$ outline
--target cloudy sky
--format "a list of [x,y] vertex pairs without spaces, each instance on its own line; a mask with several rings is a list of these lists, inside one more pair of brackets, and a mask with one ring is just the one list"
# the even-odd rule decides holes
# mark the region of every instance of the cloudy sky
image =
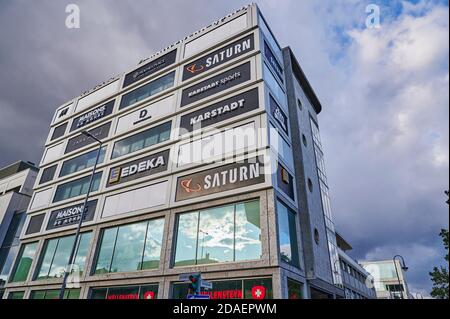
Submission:
[[[399,252],[404,256],[410,269],[408,276],[412,290],[428,296],[431,285],[427,274],[432,267],[443,262],[439,230],[448,226],[448,210],[443,192],[449,185],[449,30],[448,1],[417,0],[413,1],[300,0],[256,0],[281,44],[291,46],[325,108],[319,118],[325,151],[335,219],[338,229],[354,246],[353,257],[361,259],[389,259]],[[52,1],[0,0],[0,158],[0,166],[22,159],[38,163],[54,110],[59,105],[112,76],[123,72],[151,54],[247,3],[247,1],[175,0],[140,0]],[[372,2],[381,7],[381,26],[377,29],[367,29],[365,7]],[[67,29],[65,7],[71,3],[79,5],[81,12],[81,29]]]

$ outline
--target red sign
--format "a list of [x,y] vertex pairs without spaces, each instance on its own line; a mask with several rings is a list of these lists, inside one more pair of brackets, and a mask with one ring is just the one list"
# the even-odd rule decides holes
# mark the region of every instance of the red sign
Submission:
[[261,286],[254,286],[252,289],[252,298],[256,300],[260,300],[264,299],[266,294],[266,290],[265,287]]
[[124,300],[139,299],[139,295],[137,294],[111,294],[107,296],[108,301],[109,300]]
[[152,291],[148,291],[144,293],[144,299],[155,299],[155,293]]
[[210,299],[241,299],[243,298],[242,294],[242,290],[220,290],[216,291],[205,291],[201,292],[201,294],[210,296]]

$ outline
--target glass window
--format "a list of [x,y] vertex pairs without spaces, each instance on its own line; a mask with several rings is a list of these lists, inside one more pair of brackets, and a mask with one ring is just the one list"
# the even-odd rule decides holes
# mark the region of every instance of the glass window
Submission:
[[258,279],[254,279],[244,280],[244,299],[273,299],[272,282],[271,278],[260,278]]
[[43,172],[39,181],[39,184],[45,183],[52,180],[56,171],[57,167],[57,165],[53,165],[43,170]]
[[15,268],[14,273],[11,278],[11,282],[19,282],[26,281],[32,264],[35,257],[38,244],[37,241],[33,243],[26,244],[22,246],[17,259]]
[[53,134],[52,135],[51,140],[54,140],[64,135],[66,130],[67,125],[68,123],[66,122],[54,128]]
[[[47,240],[44,246],[43,252],[41,256],[40,263],[37,272],[36,279],[39,280],[43,279],[62,278],[65,269],[69,261],[70,255],[75,237],[74,235],[64,237]],[[74,263],[78,268],[73,271],[79,271],[81,275],[84,271],[86,257],[91,237],[91,232],[87,233],[80,234],[78,249],[75,256]]]
[[[64,184],[58,185],[53,201],[53,203],[67,199],[86,194],[89,186],[90,179],[90,175],[84,177]],[[91,191],[94,192],[98,190],[99,188],[102,175],[102,172],[99,172],[94,175],[94,178]]]
[[159,143],[169,140],[170,136],[171,126],[171,122],[167,122],[160,125],[149,129],[126,138],[118,141],[114,145],[112,155],[112,159],[120,157],[130,153],[132,153]]
[[175,77],[175,72],[172,72],[143,86],[140,87],[126,94],[122,97],[119,109],[122,109],[156,94],[157,94],[173,86]]
[[[98,148],[81,155],[63,162],[59,177],[62,177],[94,166],[96,158],[98,152]],[[101,150],[99,158],[98,163],[102,163],[104,160],[106,149],[104,146]]]
[[264,18],[260,15],[259,16],[259,26],[264,35],[269,43],[274,52],[281,61],[282,59],[282,55],[281,50],[279,45],[266,23]]
[[285,95],[284,90],[274,76],[265,63],[264,64],[264,68],[263,72],[265,81],[266,83],[269,87],[276,98],[277,102],[280,106],[284,108],[285,106]]
[[155,285],[137,286],[120,287],[100,288],[95,288],[91,290],[90,299],[107,299],[112,300],[147,299],[156,299],[158,292],[158,286],[156,283]]
[[302,299],[303,291],[302,293],[303,288],[302,284],[298,282],[288,278],[287,280],[288,288],[288,299]]
[[[30,299],[59,299],[59,295],[60,291],[59,289],[57,290],[40,290],[32,291],[30,295]],[[80,293],[80,289],[67,289],[66,291],[65,289],[64,299],[79,299]]]
[[281,259],[285,262],[289,263],[299,268],[299,262],[298,249],[296,228],[295,217],[296,217],[294,213],[288,209],[288,208],[278,200],[277,205],[278,223]]
[[19,247],[20,242],[19,240],[26,216],[24,212],[15,213],[12,218],[2,244],[0,248],[0,287],[7,283],[8,276],[13,264],[14,258],[16,257]]
[[10,292],[8,295],[8,299],[23,299],[24,297],[25,292],[23,291],[17,291],[13,292]]
[[159,267],[161,248],[164,226],[164,218],[115,227],[103,230],[101,243],[99,249],[95,270],[95,274],[101,274],[113,272],[129,272],[147,269],[155,269]]
[[110,272],[124,272],[141,270],[141,266],[145,239],[148,222],[143,222],[141,223],[132,224],[125,226],[119,227],[116,242],[115,250],[112,261]]
[[222,263],[225,262],[247,260],[256,260],[261,258],[261,238],[259,201],[252,201],[250,202],[242,203],[207,209],[199,212],[187,213],[178,215],[176,247],[174,265],[181,266],[200,264]]

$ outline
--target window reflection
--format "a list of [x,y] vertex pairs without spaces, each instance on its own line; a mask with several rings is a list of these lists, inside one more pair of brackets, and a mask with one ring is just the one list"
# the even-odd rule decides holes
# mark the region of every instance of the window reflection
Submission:
[[246,260],[255,260],[261,258],[261,239],[259,201],[254,201],[243,203],[208,209],[198,212],[182,214],[178,215],[178,223],[177,238],[175,256],[175,266],[179,266],[199,264],[207,264]]
[[291,211],[283,204],[279,200],[277,203],[278,226],[279,230],[279,237],[280,253],[282,261],[286,262],[298,267],[299,265],[298,247],[295,220],[295,214]]
[[100,274],[112,272],[126,272],[137,271],[147,269],[155,269],[159,267],[162,240],[164,228],[164,218],[115,227],[103,230],[102,240],[99,249],[95,270],[95,274]]

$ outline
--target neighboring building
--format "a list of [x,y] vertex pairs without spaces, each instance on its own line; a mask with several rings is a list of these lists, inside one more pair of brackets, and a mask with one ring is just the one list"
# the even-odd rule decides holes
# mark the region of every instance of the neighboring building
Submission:
[[342,276],[346,299],[377,299],[372,276],[356,261],[346,253],[352,249],[351,245],[337,232],[336,236],[338,248],[339,259],[342,272]]
[[26,212],[32,193],[33,186],[35,182],[38,170],[33,163],[20,161],[0,169],[0,299],[3,294],[5,285],[15,257],[19,247],[19,240],[24,222],[26,217]]
[[54,298],[58,293],[86,193],[98,146],[94,141],[81,133],[85,129],[102,141],[103,146],[75,260],[80,270],[80,288],[69,289],[67,298],[186,298],[188,284],[179,280],[180,274],[201,272],[203,278],[213,283],[213,289],[204,292],[215,298],[345,298],[334,226],[332,220],[317,117],[322,107],[291,50],[281,48],[256,5],[250,5],[235,12],[152,56],[127,73],[114,78],[59,107],[55,113],[40,165],[41,169],[27,214],[26,227],[33,229],[22,236],[21,248],[7,286],[7,298]]
[[405,272],[408,269],[403,269],[399,260],[384,260],[382,261],[373,261],[361,262],[361,265],[373,276],[376,293],[378,299],[411,299],[411,295],[409,291],[406,279]]

